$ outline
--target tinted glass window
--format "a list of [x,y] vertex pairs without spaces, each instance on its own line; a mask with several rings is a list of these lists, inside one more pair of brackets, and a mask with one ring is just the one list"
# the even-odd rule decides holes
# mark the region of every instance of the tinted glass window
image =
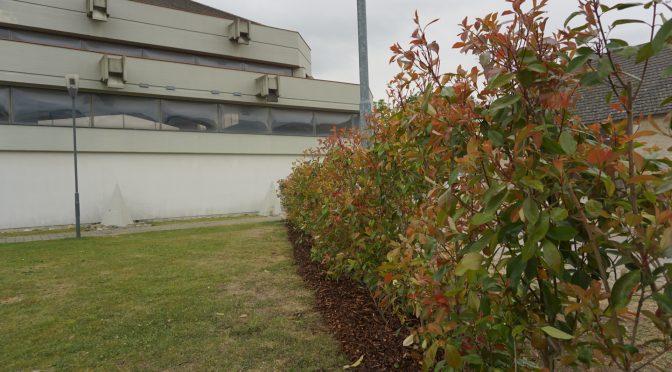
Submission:
[[334,128],[339,129],[351,128],[352,124],[353,116],[349,114],[330,113],[316,112],[315,117],[316,117],[317,135],[320,136],[327,136],[332,134]]
[[220,111],[222,127],[222,131],[229,133],[254,134],[269,133],[268,122],[269,109],[259,107],[227,105],[223,104],[220,107]]
[[[48,90],[42,90],[26,88],[12,88],[12,112],[13,118],[12,122],[18,124],[23,124],[63,126],[68,126],[72,125],[72,106],[71,99],[66,91]],[[76,101],[75,115],[78,126],[90,126],[90,117],[89,119],[91,98],[90,94],[79,94]]]
[[9,88],[4,87],[0,87],[0,123],[9,123]]
[[159,100],[157,99],[134,97],[103,95],[95,95],[93,103],[94,110],[93,127],[106,128],[149,129],[150,130],[159,129]]
[[0,27],[0,39],[10,39],[10,33],[8,29]]
[[229,60],[229,59],[213,57],[203,56],[197,56],[197,64],[205,66],[218,67],[223,68],[227,68],[241,70],[243,69],[243,63],[238,61]]
[[82,43],[80,39],[70,37],[40,33],[36,32],[20,30],[13,30],[12,33],[13,39],[18,41],[43,44],[62,47],[80,49],[82,48]]
[[272,123],[272,133],[276,134],[291,135],[298,135],[313,136],[313,113],[309,111],[278,109],[271,109]]
[[146,58],[175,62],[194,64],[196,63],[196,56],[184,53],[168,51],[149,49],[143,49],[143,56]]
[[163,100],[161,105],[162,109],[162,130],[200,131],[217,131],[217,104],[174,101],[167,101]]
[[260,64],[249,62],[251,63],[245,63],[245,70],[247,71],[263,73],[270,74],[278,75],[291,76],[292,74],[292,69],[288,67],[277,66]]
[[138,57],[142,57],[142,48],[138,47],[99,41],[85,40],[84,39],[83,44],[84,49],[96,52],[114,54],[118,55]]

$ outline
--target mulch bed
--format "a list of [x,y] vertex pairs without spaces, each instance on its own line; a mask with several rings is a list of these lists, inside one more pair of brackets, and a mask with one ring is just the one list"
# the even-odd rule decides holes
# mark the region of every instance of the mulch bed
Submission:
[[414,352],[401,344],[407,335],[398,319],[392,316],[383,316],[366,289],[354,282],[346,278],[335,280],[328,278],[324,267],[310,259],[310,244],[301,231],[287,224],[289,238],[294,248],[294,254],[298,267],[298,272],[309,287],[315,291],[317,308],[330,331],[340,343],[342,350],[353,363],[363,355],[364,357],[358,369],[363,370],[394,370],[415,371],[420,369]]

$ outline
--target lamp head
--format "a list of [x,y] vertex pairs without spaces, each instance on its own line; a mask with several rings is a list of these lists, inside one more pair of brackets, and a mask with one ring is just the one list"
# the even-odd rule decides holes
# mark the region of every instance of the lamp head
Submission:
[[69,74],[65,76],[67,90],[71,98],[76,98],[78,92],[79,86],[79,76],[75,74]]

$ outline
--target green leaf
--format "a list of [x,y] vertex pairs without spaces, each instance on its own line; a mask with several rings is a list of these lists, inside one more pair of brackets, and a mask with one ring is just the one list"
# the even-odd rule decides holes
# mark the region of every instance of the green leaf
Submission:
[[599,201],[593,200],[588,200],[585,204],[585,209],[589,217],[593,218],[597,217],[601,214],[603,210],[603,206],[602,205]]
[[464,255],[457,266],[455,271],[455,275],[459,276],[463,276],[465,274],[469,271],[476,271],[481,268],[481,264],[484,258],[480,253],[473,252]]
[[557,276],[562,272],[563,266],[562,257],[556,245],[551,242],[547,240],[543,242],[543,252],[544,260]]
[[540,212],[539,207],[533,199],[528,197],[524,200],[522,208],[525,219],[531,224],[535,224],[538,220]]
[[669,191],[672,190],[672,179],[668,179],[658,186],[655,191],[656,194],[661,194]]
[[529,231],[528,239],[531,241],[539,242],[545,237],[549,229],[550,225],[550,219],[548,213],[542,211],[537,222]]
[[541,73],[545,73],[547,70],[545,66],[540,63],[533,63],[525,67],[525,69],[536,72]]
[[538,247],[538,242],[539,241],[529,240],[523,245],[522,250],[522,260],[525,262],[529,261],[529,260],[537,255],[538,250],[539,246]]
[[471,218],[470,223],[471,225],[475,226],[479,226],[487,223],[493,220],[496,216],[494,212],[483,212],[475,215]]
[[672,65],[667,67],[666,67],[661,74],[661,77],[666,78],[672,77]]
[[454,346],[448,343],[444,348],[444,358],[447,367],[456,369],[460,369],[462,363],[461,356],[458,349]]
[[647,24],[646,22],[641,20],[635,19],[620,19],[618,20],[617,20],[612,23],[612,27],[615,27],[619,25],[629,24],[638,23],[643,24]]
[[568,212],[566,209],[562,208],[555,208],[551,210],[550,215],[551,219],[555,222],[557,222],[565,220],[568,216]]
[[605,78],[610,75],[613,71],[612,63],[608,57],[603,57],[599,60],[597,69],[599,76],[604,79]]
[[656,34],[654,38],[651,43],[654,53],[655,54],[661,51],[667,42],[668,38],[672,35],[672,20],[668,20],[663,24]]
[[493,145],[498,146],[496,147],[503,146],[505,143],[505,139],[501,132],[491,129],[490,131],[489,129],[487,134],[489,139],[491,140]]
[[606,176],[602,178],[603,183],[608,196],[612,196],[614,193],[616,188],[614,183],[609,176]]
[[668,297],[668,296],[658,293],[657,293],[653,295],[653,299],[657,302],[662,311],[667,314],[672,314],[672,298]]
[[583,75],[580,80],[580,84],[585,87],[590,87],[601,83],[603,80],[598,72],[594,71]]
[[544,191],[544,187],[543,183],[539,180],[528,177],[523,177],[520,181],[522,184],[526,186],[542,192]]
[[626,307],[631,296],[632,292],[639,283],[641,279],[641,274],[640,270],[634,270],[620,277],[615,283],[611,291],[610,304],[615,311]]
[[671,96],[667,98],[660,104],[661,107],[666,105],[672,103],[672,96]]
[[573,155],[576,151],[577,147],[577,143],[572,134],[568,131],[563,131],[560,136],[559,141],[560,145],[565,153],[568,155]]
[[513,105],[518,102],[521,98],[521,96],[517,95],[508,95],[510,96],[505,96],[500,98],[496,100],[491,104],[490,109],[494,111],[500,110],[500,109],[509,107]]
[[542,331],[551,337],[558,339],[565,340],[570,340],[574,338],[575,337],[551,326],[546,326],[541,328]]
[[641,6],[643,4],[640,2],[636,2],[638,3],[623,3],[617,4],[612,7],[612,9],[622,10],[633,7],[637,6]]
[[547,235],[552,239],[558,241],[569,241],[573,239],[577,234],[578,236],[578,231],[574,227],[567,223],[563,223],[562,225],[556,226],[551,227]]
[[592,53],[590,54],[579,55],[570,61],[567,65],[566,72],[570,73],[584,66],[594,55]]
[[513,79],[515,75],[513,73],[509,73],[507,74],[500,74],[498,75],[490,81],[487,87],[489,89],[493,89],[493,90],[501,87],[508,83]]
[[636,64],[638,64],[652,57],[655,53],[654,49],[651,43],[648,43],[641,45],[637,53],[636,58]]
[[564,28],[566,28],[569,23],[574,18],[584,13],[580,11],[576,11],[572,13],[566,18],[566,19],[563,25]]

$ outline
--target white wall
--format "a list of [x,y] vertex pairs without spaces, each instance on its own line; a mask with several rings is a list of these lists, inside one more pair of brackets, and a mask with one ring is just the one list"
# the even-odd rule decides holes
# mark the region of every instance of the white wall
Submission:
[[[258,211],[272,182],[286,177],[298,155],[237,155],[96,153],[84,153],[79,156],[80,197],[83,223],[99,222],[117,183],[120,187],[133,219],[163,218],[251,212]],[[0,152],[0,229],[39,226],[72,224],[74,220],[74,176],[72,155],[68,153],[24,152]]]

